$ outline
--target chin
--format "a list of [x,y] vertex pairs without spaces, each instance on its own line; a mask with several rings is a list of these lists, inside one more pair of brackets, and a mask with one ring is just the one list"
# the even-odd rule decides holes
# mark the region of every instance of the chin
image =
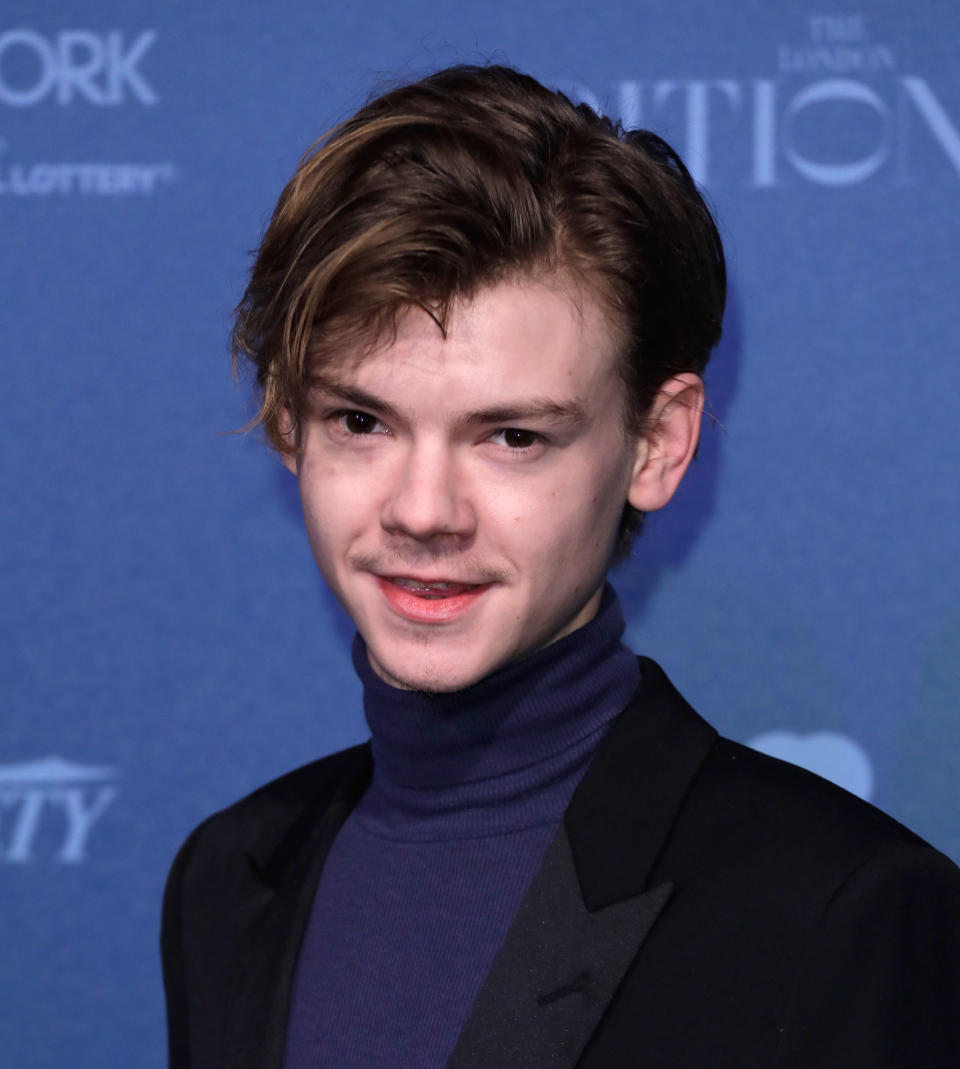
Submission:
[[478,666],[472,671],[461,663],[455,664],[423,662],[418,663],[410,659],[403,661],[399,659],[394,663],[392,658],[381,658],[374,654],[371,663],[375,672],[389,684],[402,689],[431,694],[445,694],[467,689],[496,670],[496,664],[488,669]]

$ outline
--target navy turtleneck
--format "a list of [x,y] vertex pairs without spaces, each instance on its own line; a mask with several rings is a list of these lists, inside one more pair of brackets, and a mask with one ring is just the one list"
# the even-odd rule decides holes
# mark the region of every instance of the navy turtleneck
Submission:
[[361,679],[374,759],[373,781],[339,832],[325,865],[297,966],[287,1040],[285,1069],[390,1065],[407,1069],[442,1066],[451,1052],[475,996],[575,788],[607,727],[622,709],[640,680],[636,658],[619,642],[625,625],[615,593],[607,586],[597,616],[577,631],[459,692],[435,695],[395,689],[373,673],[359,635],[354,643],[354,664]]

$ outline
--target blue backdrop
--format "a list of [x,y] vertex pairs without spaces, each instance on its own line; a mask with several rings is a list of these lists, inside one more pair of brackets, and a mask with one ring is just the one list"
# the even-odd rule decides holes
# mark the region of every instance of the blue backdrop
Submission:
[[305,541],[293,479],[255,438],[228,434],[250,415],[249,388],[229,381],[226,333],[253,249],[278,193],[307,144],[387,82],[458,61],[504,60],[673,141],[711,195],[729,250],[732,290],[725,338],[707,378],[716,420],[677,502],[652,518],[629,563],[616,573],[635,649],[657,657],[695,705],[727,734],[818,769],[888,810],[959,859],[960,692],[959,439],[955,431],[960,325],[960,8],[931,0],[721,5],[709,0],[452,4],[358,0],[348,5],[47,0],[43,3],[0,3],[0,205],[4,413],[0,423],[2,558],[0,809],[0,1065],[15,1067],[160,1067],[165,1059],[156,929],[163,878],[176,847],[195,822],[273,775],[364,736],[357,685],[347,655],[352,628],[323,589]]

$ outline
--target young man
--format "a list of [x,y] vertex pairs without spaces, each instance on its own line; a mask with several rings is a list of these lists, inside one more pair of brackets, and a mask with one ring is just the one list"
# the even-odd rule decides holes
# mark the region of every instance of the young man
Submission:
[[620,645],[624,619],[604,577],[646,512],[668,503],[695,452],[704,395],[700,375],[720,334],[725,284],[722,248],[711,217],[678,157],[652,133],[625,131],[525,76],[495,67],[450,69],[372,101],[304,160],[279,201],[237,315],[235,349],[257,367],[265,432],[299,482],[309,538],[320,570],[357,625],[354,656],[372,741],[293,772],[203,823],[177,856],[165,897],[163,947],[172,1063],[176,1069],[349,1067],[748,1067],[960,1066],[960,874],[950,862],[886,816],[816,777],[724,740],[689,708],[655,664]]

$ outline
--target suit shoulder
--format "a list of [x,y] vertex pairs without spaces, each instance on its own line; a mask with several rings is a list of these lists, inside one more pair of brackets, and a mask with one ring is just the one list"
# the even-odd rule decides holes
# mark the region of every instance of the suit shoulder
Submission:
[[712,823],[718,842],[743,854],[767,858],[779,854],[795,873],[818,870],[837,874],[848,873],[877,857],[918,859],[927,854],[955,870],[955,866],[912,831],[875,806],[814,773],[719,736],[698,777],[694,805],[702,804],[705,812],[713,812]]
[[217,856],[232,855],[253,845],[266,829],[274,837],[293,824],[305,809],[319,809],[340,790],[351,786],[359,792],[369,775],[370,759],[369,743],[363,743],[320,758],[277,777],[208,817],[193,830],[180,848],[171,868],[170,882],[175,882],[181,872],[198,858],[210,861]]
[[867,833],[907,843],[922,843],[917,835],[874,805],[818,774],[779,758],[773,757],[721,736],[717,741],[712,757],[716,774],[729,780],[729,789],[741,784],[745,796],[762,799],[764,804],[774,806],[779,820],[813,821],[818,824],[826,816],[839,823],[839,832],[848,827],[856,834]]
[[352,773],[364,767],[369,761],[369,743],[362,743],[325,756],[285,773],[250,792],[217,815],[231,814],[238,817],[267,805],[297,804],[339,784]]

